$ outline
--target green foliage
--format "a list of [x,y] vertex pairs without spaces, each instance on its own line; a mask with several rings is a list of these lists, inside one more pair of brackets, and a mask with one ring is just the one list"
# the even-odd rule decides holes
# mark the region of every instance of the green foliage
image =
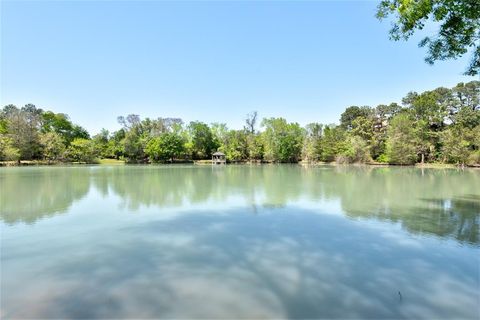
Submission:
[[65,151],[65,143],[61,135],[55,132],[47,132],[40,135],[40,143],[42,147],[42,152],[44,159],[51,160],[56,160],[60,159],[63,155]]
[[458,83],[452,90],[452,100],[449,105],[449,118],[452,123],[461,126],[459,127],[473,128],[480,125],[480,112],[478,112],[480,108],[480,81],[472,81],[468,83]]
[[444,88],[438,88],[432,91],[427,91],[420,94],[411,91],[403,100],[404,104],[408,106],[415,119],[424,121],[432,130],[437,130],[444,127],[448,112],[448,104],[452,101],[451,91]]
[[372,139],[374,134],[374,132],[375,120],[373,116],[364,117],[362,116],[363,117],[358,117],[353,120],[351,126],[351,134],[358,137],[362,138],[362,139],[367,141]]
[[353,136],[348,137],[345,142],[345,149],[342,153],[343,162],[352,163],[366,163],[372,160],[370,156],[368,142],[359,136]]
[[480,150],[478,150],[473,152],[472,152],[468,158],[467,163],[470,165],[480,165]]
[[195,159],[199,159],[210,158],[212,154],[219,146],[217,141],[215,141],[214,137],[210,129],[206,123],[195,121],[190,123],[188,129],[189,129],[191,145],[192,157]]
[[390,161],[387,155],[385,154],[381,154],[377,159],[378,162],[383,163],[389,163]]
[[174,159],[182,156],[185,151],[185,142],[183,138],[179,134],[175,133],[168,133],[168,132],[152,139],[148,142],[144,152],[149,156],[150,161],[153,162],[165,161],[169,160],[173,162]]
[[8,127],[7,119],[3,117],[2,116],[0,113],[0,134],[5,134],[8,132],[7,125]]
[[7,135],[12,139],[12,147],[19,150],[21,159],[30,160],[38,157],[41,147],[39,141],[39,130],[41,122],[41,113],[44,112],[40,109],[38,109],[33,105],[29,104],[19,109],[13,105],[6,106],[2,111],[2,118],[6,120]]
[[87,130],[84,128],[78,125],[74,125],[73,128],[71,135],[71,136],[73,139],[78,138],[86,139],[90,139],[90,136]]
[[248,134],[247,137],[247,147],[248,159],[253,160],[262,160],[264,156],[264,147],[262,137],[260,134]]
[[0,134],[0,160],[5,161],[19,161],[20,159],[20,150],[19,150],[13,146],[13,142],[12,139],[3,134]]
[[[385,153],[386,149],[387,129],[390,121],[394,116],[403,111],[402,107],[396,103],[392,103],[388,105],[379,105],[375,108],[374,112],[374,116],[369,118],[372,123],[367,122],[364,124],[372,125],[373,123],[372,129],[371,138],[369,138],[366,130],[369,127],[365,125],[361,127],[363,132],[355,133],[365,139],[369,140],[370,156],[378,161],[381,156]],[[381,161],[386,162],[384,157],[383,157]]]
[[240,161],[248,159],[248,133],[244,130],[231,130],[227,132],[225,142],[220,146],[219,150],[224,152],[228,161]]
[[[81,127],[72,123],[65,114],[56,114],[50,111],[44,111],[35,107],[34,105],[29,104],[19,109],[13,105],[8,105],[3,108],[0,114],[0,131],[10,137],[12,143],[12,147],[18,150],[20,154],[20,158],[24,160],[41,159],[56,159],[60,157],[58,150],[62,151],[66,146],[75,138],[80,138],[89,139],[89,135],[87,131]],[[42,135],[53,133],[47,137],[53,137],[54,140],[48,142]]]
[[74,162],[90,163],[94,163],[98,155],[97,150],[96,152],[94,144],[91,140],[80,138],[75,138],[71,143],[65,152],[65,156],[67,160]]
[[392,119],[388,131],[388,136],[386,146],[386,156],[389,162],[393,164],[400,164],[404,165],[409,164],[414,164],[417,160],[417,139],[414,127],[414,122],[408,114],[399,114]]
[[109,147],[109,131],[105,129],[102,129],[97,135],[93,136],[92,140],[94,144],[94,148],[101,158],[115,158],[114,154],[111,151]]
[[402,107],[396,103],[392,103],[388,105],[382,105],[384,104],[378,105],[375,109],[375,115],[378,120],[377,124],[381,126],[386,122],[392,118],[402,110]]
[[339,126],[330,125],[325,127],[323,134],[323,137],[320,143],[319,154],[320,152],[320,161],[331,162],[336,160],[337,156],[343,154],[345,151],[346,145],[345,147],[346,134],[345,130]]
[[278,149],[278,161],[283,162],[296,162],[300,160],[301,151],[302,147],[302,133],[301,128],[297,123],[291,130],[293,131],[281,137],[279,142]]
[[50,111],[42,112],[41,119],[42,124],[41,127],[41,132],[45,133],[52,132],[56,133],[60,135],[67,145],[76,138],[89,139],[89,134],[85,129],[80,126],[74,124],[69,120],[68,115],[61,113],[56,114]]
[[346,109],[341,115],[340,122],[342,128],[348,130],[353,128],[354,122],[356,119],[361,117],[364,118],[370,118],[374,113],[373,109],[367,106],[360,107],[356,106],[351,106]]
[[288,123],[284,118],[270,118],[262,120],[262,127],[266,127],[262,134],[264,149],[264,156],[266,160],[277,162],[295,162],[300,159],[303,140],[303,130],[298,123]]
[[309,162],[314,162],[320,160],[320,146],[322,137],[323,129],[323,125],[318,123],[309,123],[305,128],[305,134],[302,152],[302,160]]
[[229,132],[229,131],[226,124],[224,123],[212,123],[211,126],[211,130],[215,144],[219,146],[226,145],[228,137],[227,136]]
[[124,156],[124,150],[123,141],[125,137],[125,131],[123,128],[119,130],[112,133],[109,137],[109,139],[105,152],[107,158],[112,158],[119,159]]
[[443,145],[442,152],[446,162],[458,164],[466,164],[473,161],[475,163],[475,154],[474,150],[479,147],[480,141],[478,139],[476,131],[480,129],[480,125],[477,130],[463,129],[457,126],[453,126],[442,133],[441,140]]
[[146,156],[144,152],[147,142],[147,138],[140,134],[138,130],[133,129],[126,132],[125,137],[122,141],[123,143],[123,153],[126,158],[131,162],[144,161]]
[[465,54],[470,50],[473,51],[472,58],[465,74],[473,76],[478,74],[480,70],[480,47],[479,43],[480,31],[480,1],[476,0],[424,0],[416,1],[394,0],[382,0],[377,11],[377,18],[382,19],[394,14],[395,21],[390,32],[391,38],[396,41],[402,39],[406,40],[418,30],[422,30],[426,23],[430,22],[439,25],[439,30],[436,36],[423,38],[419,45],[422,47],[428,47],[428,53],[425,59],[427,63],[433,64],[436,60],[456,59]]

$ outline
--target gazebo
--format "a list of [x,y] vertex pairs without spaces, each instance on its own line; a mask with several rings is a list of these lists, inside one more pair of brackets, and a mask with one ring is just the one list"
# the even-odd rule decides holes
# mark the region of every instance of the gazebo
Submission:
[[226,164],[226,157],[224,153],[218,151],[212,154],[212,164]]

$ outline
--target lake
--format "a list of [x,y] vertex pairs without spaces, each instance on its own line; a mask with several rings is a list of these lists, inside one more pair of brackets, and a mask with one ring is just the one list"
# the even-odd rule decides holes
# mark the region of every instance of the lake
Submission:
[[0,168],[1,286],[1,315],[2,319],[39,318],[115,319],[122,318],[354,318],[478,319],[480,295],[480,169],[424,169],[408,167],[383,167],[271,165],[237,165],[220,166],[166,165],[162,166],[93,166]]

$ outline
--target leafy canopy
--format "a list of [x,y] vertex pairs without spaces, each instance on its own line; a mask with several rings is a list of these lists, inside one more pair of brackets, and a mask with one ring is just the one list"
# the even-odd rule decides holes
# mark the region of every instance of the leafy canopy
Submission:
[[456,59],[466,54],[469,50],[473,51],[471,61],[465,73],[472,76],[478,75],[480,68],[480,1],[476,0],[382,0],[379,5],[376,16],[381,20],[391,15],[396,19],[390,31],[391,39],[397,41],[401,39],[407,40],[418,30],[422,30],[427,22],[439,24],[439,31],[434,37],[427,36],[420,41],[419,46],[429,48],[425,61],[432,65],[436,60]]

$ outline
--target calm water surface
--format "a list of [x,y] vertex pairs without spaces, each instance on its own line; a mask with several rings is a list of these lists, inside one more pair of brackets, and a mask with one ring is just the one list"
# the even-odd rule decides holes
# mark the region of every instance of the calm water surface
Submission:
[[5,319],[36,318],[50,319],[177,318],[350,318],[480,319],[480,242],[479,233],[480,211],[480,170],[350,167],[304,167],[292,165],[262,166],[121,166],[0,168],[1,286],[1,317]]

